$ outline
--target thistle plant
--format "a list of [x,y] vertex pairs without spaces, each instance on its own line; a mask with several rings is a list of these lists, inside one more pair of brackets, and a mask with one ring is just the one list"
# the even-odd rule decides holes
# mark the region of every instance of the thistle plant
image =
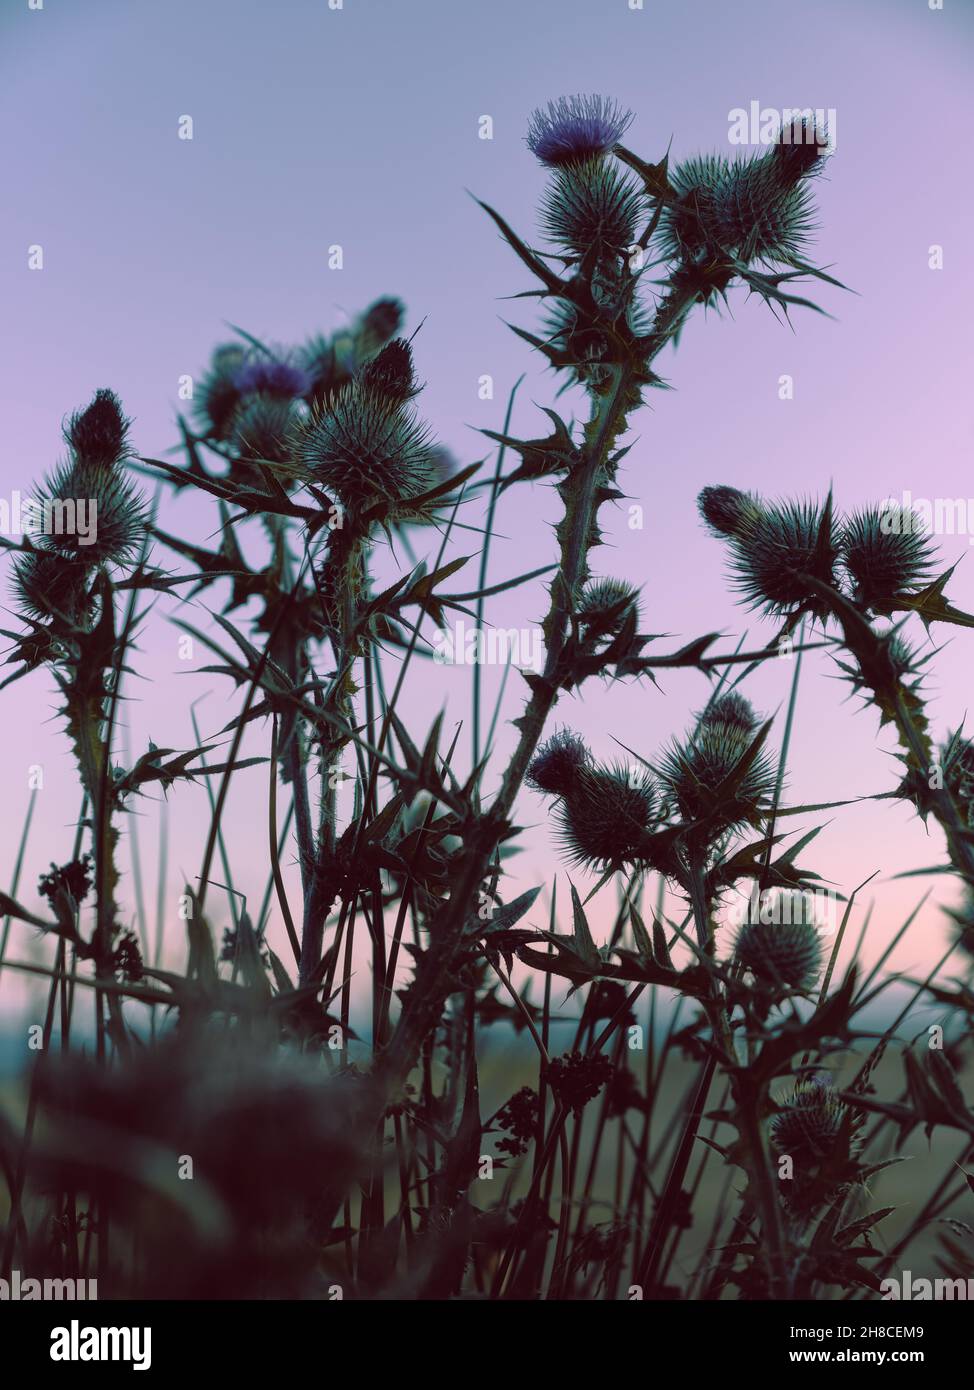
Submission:
[[[839,955],[852,898],[834,945],[806,903],[824,881],[804,858],[818,828],[792,836],[790,819],[832,808],[801,804],[787,765],[795,695],[784,718],[758,713],[747,680],[784,639],[826,648],[854,689],[899,735],[902,780],[886,792],[939,824],[964,895],[973,891],[974,755],[962,728],[936,741],[922,690],[924,661],[905,622],[974,624],[947,601],[931,547],[908,513],[876,506],[840,518],[830,498],[770,501],[721,481],[703,490],[699,513],[728,554],[732,587],[770,629],[756,648],[725,651],[713,632],[677,642],[642,630],[659,597],[597,564],[610,506],[626,496],[632,424],[697,310],[720,311],[741,290],[783,315],[814,306],[795,286],[839,284],[810,261],[825,134],[799,121],[757,157],[644,158],[624,145],[635,117],[606,96],[558,97],[531,116],[525,146],[541,168],[536,248],[491,207],[481,206],[532,281],[521,298],[541,303],[534,322],[514,328],[579,410],[548,405],[530,438],[497,421],[494,475],[452,461],[424,413],[424,334],[405,335],[405,306],[386,296],[336,332],[274,347],[241,330],[215,350],[180,429],[180,464],[136,455],[118,398],[103,390],[64,427],[68,457],[37,493],[54,508],[82,494],[97,510],[97,534],[53,533],[13,548],[15,678],[43,666],[56,677],[85,800],[72,853],[42,868],[43,917],[4,894],[4,915],[57,941],[48,1006],[69,1052],[74,990],[91,983],[97,1000],[98,1064],[44,1077],[32,1094],[45,1116],[43,1171],[76,1264],[82,1199],[96,1228],[97,1267],[144,1293],[314,1296],[336,1280],[363,1297],[617,1298],[635,1284],[647,1298],[682,1296],[784,1299],[877,1288],[868,1186],[916,1126],[974,1130],[956,1079],[960,1050],[923,1070],[907,1047],[908,1099],[885,1100],[874,1083],[894,1036],[874,1037],[859,1017],[881,988]],[[122,768],[112,738],[146,596],[163,606],[186,587],[209,621],[170,615],[209,654],[204,670],[229,681],[237,702],[228,724],[183,751],[154,748]],[[480,672],[474,672],[473,756],[465,767],[459,736],[405,721],[403,691],[417,685],[455,613],[482,622],[492,596],[544,578],[543,663],[514,677],[482,739]],[[116,854],[121,826],[136,836],[133,803],[152,784],[188,797],[206,776],[212,817],[187,903],[184,969],[148,955],[126,928]],[[679,737],[637,736],[611,750],[572,731],[571,701],[630,680],[652,710],[661,671],[695,672],[703,692]],[[541,568],[491,583],[487,561],[508,491],[540,482],[557,496],[554,550]],[[225,815],[243,776],[251,815],[255,777],[266,777],[268,885],[259,915],[239,901]],[[205,1158],[213,1210],[144,1176],[145,1230],[130,1186],[112,1191],[112,1152],[180,1152],[191,1139]],[[509,892],[510,856],[528,812],[537,806],[564,865],[542,916],[539,885]],[[27,1159],[34,1134],[0,1128],[12,1199],[2,1255],[8,1269],[41,1202]],[[215,505],[217,544],[197,545],[167,529],[139,491],[146,478]],[[491,1027],[534,1050],[489,1117],[482,1114]],[[471,558],[452,553],[457,527],[484,534],[477,581],[453,578]],[[476,1178],[486,1144],[505,1176],[501,1196],[484,1198]],[[193,1279],[171,1277],[167,1212],[191,1256]],[[687,1103],[661,1117],[664,1068],[687,1075]],[[928,982],[967,1030],[971,989]],[[693,1203],[717,1168],[723,1174],[708,1236]],[[639,1074],[626,1039],[651,1029],[650,1065]],[[79,1114],[102,1139],[80,1154],[69,1133]],[[512,713],[513,740],[498,759],[500,715]],[[139,1003],[153,1022],[143,1028],[122,1002]]]

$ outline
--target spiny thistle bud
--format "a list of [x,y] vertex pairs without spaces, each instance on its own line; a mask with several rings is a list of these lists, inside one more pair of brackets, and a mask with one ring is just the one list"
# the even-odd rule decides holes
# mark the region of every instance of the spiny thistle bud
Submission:
[[146,517],[142,497],[129,480],[112,464],[91,464],[79,462],[72,466],[62,465],[46,483],[33,504],[44,517],[43,542],[47,548],[72,556],[92,566],[108,562],[123,562],[145,537]]
[[615,636],[634,610],[638,617],[638,594],[636,589],[624,581],[606,577],[589,582],[583,588],[577,606],[577,614],[583,625],[586,637]]
[[559,809],[559,835],[564,851],[571,862],[599,869],[638,859],[647,832],[658,817],[654,783],[650,775],[642,770],[614,767],[582,767],[570,783]]
[[414,371],[411,347],[405,339],[397,338],[386,345],[363,367],[360,379],[362,388],[397,404],[403,404],[417,394],[420,388],[417,384]]
[[239,393],[244,396],[254,393],[259,393],[264,396],[291,399],[305,396],[312,386],[312,375],[302,368],[283,361],[260,357],[245,362],[234,374],[233,383]]
[[668,258],[692,262],[718,260],[729,257],[745,262],[787,263],[801,256],[813,229],[811,197],[803,180],[794,178],[794,166],[786,163],[777,147],[763,156],[731,162],[721,156],[695,157],[678,166],[669,179],[680,200],[665,211],[660,230],[664,253]]
[[124,415],[118,396],[111,389],[99,389],[88,407],[72,414],[64,431],[64,436],[75,458],[91,464],[110,464],[119,461],[128,451],[127,435],[130,422]]
[[526,142],[530,150],[541,163],[550,167],[558,167],[579,163],[606,154],[620,140],[634,118],[632,112],[622,110],[616,102],[603,96],[563,96],[532,112]]
[[771,1141],[778,1154],[788,1154],[798,1163],[819,1162],[829,1154],[839,1134],[846,1108],[836,1095],[829,1074],[819,1070],[799,1078],[792,1094],[784,1099],[781,1108],[771,1121]]
[[623,253],[634,243],[645,202],[641,189],[625,171],[600,159],[558,169],[545,192],[540,212],[542,227],[551,241],[581,257],[593,249],[618,255]]
[[685,821],[705,821],[711,839],[736,824],[752,820],[766,810],[777,783],[776,768],[763,748],[746,770],[738,783],[722,793],[719,803],[715,803],[715,795],[738,766],[753,743],[753,733],[736,722],[717,719],[701,722],[685,743],[675,742],[665,755],[660,768],[660,775]]
[[405,318],[405,308],[401,301],[395,298],[390,297],[378,300],[371,305],[362,316],[359,322],[356,335],[356,350],[359,361],[363,361],[370,357],[394,337],[399,331]]
[[553,795],[565,796],[582,768],[590,766],[592,760],[590,752],[582,739],[570,730],[563,730],[555,733],[542,744],[528,768],[525,780],[537,791]]
[[809,502],[766,504],[745,531],[734,538],[733,559],[737,587],[745,602],[770,614],[788,614],[801,606],[814,615],[825,611],[822,601],[805,581],[806,575],[832,587],[836,584],[834,568],[838,552],[834,529],[822,506]]
[[841,559],[855,586],[856,597],[862,603],[878,612],[888,611],[894,599],[912,586],[920,584],[929,576],[934,564],[933,548],[919,515],[893,504],[856,513],[846,523],[840,537]]
[[217,347],[212,354],[210,369],[201,382],[197,397],[197,412],[204,426],[217,438],[224,438],[240,399],[240,391],[235,380],[246,361],[246,353],[239,344],[224,344]]
[[289,396],[259,393],[246,395],[233,415],[229,441],[242,458],[250,460],[262,459],[283,464],[290,459],[290,439],[298,418],[293,401]]
[[828,132],[816,125],[814,119],[804,117],[792,121],[782,128],[772,152],[782,173],[782,179],[797,183],[802,179],[821,171],[828,149]]
[[54,618],[66,619],[72,623],[81,623],[90,615],[91,607],[88,586],[90,570],[85,562],[51,552],[38,552],[18,557],[15,563],[12,581],[18,603],[27,614],[41,621],[48,621]]
[[700,715],[700,724],[713,726],[724,724],[741,730],[747,734],[753,734],[758,728],[761,722],[750,703],[747,699],[735,691],[731,691],[712,701]]
[[804,895],[800,893],[776,894],[773,904],[762,905],[762,913],[777,919],[770,922],[747,920],[741,929],[736,942],[736,959],[761,982],[773,988],[807,990],[814,984],[822,966],[822,943],[819,930],[805,904]]
[[342,388],[331,402],[314,413],[301,428],[296,443],[297,456],[325,488],[334,490],[348,504],[360,504],[373,497],[382,497],[394,502],[418,496],[433,487],[437,480],[433,447],[428,430],[412,413],[390,403],[389,399],[355,383]]
[[760,513],[761,507],[759,500],[755,496],[728,485],[715,485],[702,488],[697,500],[698,509],[704,522],[715,535],[723,537],[735,537],[746,533]]

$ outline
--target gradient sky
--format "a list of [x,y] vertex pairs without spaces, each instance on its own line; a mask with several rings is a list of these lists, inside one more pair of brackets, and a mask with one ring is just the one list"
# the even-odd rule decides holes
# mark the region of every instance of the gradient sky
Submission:
[[[282,345],[336,327],[382,293],[408,303],[426,415],[463,463],[486,453],[478,427],[500,428],[507,390],[526,372],[513,424],[526,437],[545,432],[555,385],[502,319],[533,325],[531,301],[507,301],[529,281],[466,190],[493,204],[530,237],[544,177],[522,141],[531,108],[565,92],[606,92],[637,113],[627,143],[649,160],[716,149],[728,154],[728,112],[750,104],[836,108],[837,152],[817,190],[821,225],[816,254],[855,294],[820,286],[815,295],[836,320],[797,311],[792,332],[738,290],[725,317],[697,314],[660,368],[676,390],[656,393],[636,422],[622,484],[645,509],[645,529],[628,531],[624,511],[606,515],[610,542],[596,565],[643,586],[644,630],[674,634],[673,642],[721,629],[729,650],[747,626],[755,644],[771,632],[737,608],[726,584],[722,551],[698,525],[693,502],[701,485],[722,480],[769,494],[821,494],[831,485],[847,509],[909,489],[917,497],[974,497],[970,331],[974,199],[961,157],[969,118],[974,13],[966,0],[947,0],[939,13],[922,0],[821,0],[813,6],[753,1],[657,4],[632,12],[625,0],[348,0],[335,12],[322,0],[44,0],[43,11],[1,0],[0,25],[6,214],[0,227],[0,287],[7,325],[1,496],[23,491],[59,458],[61,418],[105,384],[122,395],[140,451],[159,457],[173,442],[178,377],[200,372],[229,321]],[[4,693],[1,862],[11,865],[27,800],[27,764],[46,766],[22,897],[33,905],[36,874],[69,854],[78,783],[58,730],[49,678],[36,674]],[[871,942],[875,954],[925,885],[950,902],[946,881],[882,882],[943,857],[939,833],[927,835],[902,804],[867,802],[800,823],[830,822],[805,859],[845,891],[878,869]],[[811,658],[801,688],[789,786],[792,801],[819,802],[889,790],[896,771],[871,713],[857,714],[828,661]],[[230,690],[217,677],[188,675],[177,659],[173,604],[163,600],[144,628],[141,689],[127,711],[131,747],[190,745],[189,703],[198,698],[204,735],[231,718]],[[590,687],[557,710],[607,759],[618,752],[613,735],[650,757],[707,697],[702,677],[680,673],[653,686]],[[541,487],[509,493],[501,503],[490,578],[497,581],[549,560],[555,497]],[[225,822],[239,886],[256,899],[264,888],[263,772],[257,771]],[[934,630],[947,645],[928,684],[940,733],[966,717],[973,636]],[[197,871],[208,805],[202,787],[174,796],[170,894]],[[413,677],[405,708],[425,723],[447,702],[449,722],[467,715],[469,674],[423,665]],[[520,820],[536,825],[516,866],[519,890],[556,868],[540,800],[525,794]],[[893,962],[913,971],[935,960],[945,940],[942,913],[931,903]],[[203,499],[165,500],[162,525],[202,539],[215,523]],[[948,591],[957,605],[974,610],[974,572],[965,536],[944,538],[944,560],[962,563]],[[757,705],[771,713],[786,700],[792,667],[774,662],[747,687]],[[528,626],[542,615],[538,584],[489,610],[495,624]],[[152,882],[158,807],[144,802],[144,869]],[[29,245],[44,246],[44,271],[27,270]],[[795,400],[778,400],[778,377],[794,376]],[[343,245],[344,269],[328,270],[328,246]],[[497,383],[493,402],[477,398],[483,373]],[[930,245],[944,246],[944,270],[928,269]],[[176,138],[180,116],[193,116],[194,140]],[[492,116],[494,139],[477,138],[481,116]],[[13,956],[32,949],[16,927]],[[457,578],[473,588],[473,564]]]

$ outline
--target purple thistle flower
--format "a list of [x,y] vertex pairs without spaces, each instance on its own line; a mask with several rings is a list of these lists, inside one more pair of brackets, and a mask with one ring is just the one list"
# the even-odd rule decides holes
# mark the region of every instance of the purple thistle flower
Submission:
[[245,363],[234,375],[233,384],[242,395],[257,392],[292,398],[305,395],[311,387],[311,376],[302,369],[285,362],[260,359]]
[[606,97],[577,95],[570,97],[562,97],[532,112],[526,139],[529,148],[542,164],[553,167],[574,164],[605,154],[620,140],[633,119],[633,112],[621,110],[616,102]]

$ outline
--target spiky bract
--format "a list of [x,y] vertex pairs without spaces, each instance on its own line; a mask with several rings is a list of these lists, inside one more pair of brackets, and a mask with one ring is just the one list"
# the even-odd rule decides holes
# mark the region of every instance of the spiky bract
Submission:
[[834,587],[838,548],[830,510],[814,502],[801,501],[764,505],[732,541],[732,552],[735,584],[745,602],[770,614],[789,614],[801,608],[815,615],[824,612],[822,600],[805,576]]
[[862,603],[878,612],[888,611],[895,598],[911,587],[923,583],[933,569],[933,545],[918,514],[894,504],[888,504],[880,508],[870,508],[855,514],[847,520],[841,534],[840,543],[842,561],[854,584],[856,596]]
[[713,534],[722,537],[734,537],[744,535],[759,517],[762,509],[758,498],[729,485],[705,486],[698,496],[697,504],[701,517]]
[[145,537],[146,515],[141,495],[124,474],[113,463],[90,464],[82,460],[72,465],[61,465],[40,490],[34,502],[42,530],[37,543],[64,554],[73,556],[90,565],[127,560]]
[[37,551],[30,554],[16,557],[12,582],[18,604],[26,614],[40,621],[49,621],[53,618],[65,619],[72,623],[79,623],[89,616],[92,604],[89,595],[90,567],[83,561],[49,551]]
[[232,445],[242,458],[283,463],[289,460],[292,436],[299,419],[292,398],[283,394],[256,393],[244,396],[233,416],[230,434]]
[[700,715],[700,723],[707,725],[726,725],[739,729],[748,734],[754,733],[759,726],[760,720],[749,701],[737,691],[730,691],[713,700]]
[[[807,990],[814,984],[822,966],[822,940],[817,925],[801,907],[795,915],[799,920],[782,921],[747,921],[740,930],[736,944],[736,958],[761,982],[773,988]],[[789,900],[788,910],[783,913],[772,912],[768,915],[792,917]]]
[[432,441],[427,427],[408,409],[390,403],[388,397],[363,388],[357,381],[341,389],[326,406],[316,411],[300,430],[296,448],[299,459],[325,488],[332,489],[346,503],[356,506],[375,496],[394,501],[416,497],[436,485],[437,473]]
[[754,740],[752,732],[735,721],[718,719],[702,721],[686,742],[675,742],[665,754],[660,767],[661,779],[675,802],[684,821],[703,821],[710,839],[735,825],[753,820],[767,809],[777,781],[775,765],[762,748],[749,765],[741,766]]
[[589,581],[583,588],[577,606],[577,613],[582,623],[587,638],[616,635],[633,612],[638,615],[638,594],[636,589],[626,582],[609,577]]
[[645,212],[645,200],[641,190],[631,177],[617,165],[599,159],[557,169],[545,192],[540,211],[542,227],[552,242],[580,257],[593,250],[602,253],[622,254],[634,243],[641,218]]
[[562,796],[566,795],[580,770],[591,765],[591,754],[582,739],[571,730],[562,730],[555,733],[540,746],[528,769],[525,780],[538,791],[549,794]]
[[792,1094],[784,1099],[778,1112],[771,1121],[771,1141],[777,1153],[790,1155],[797,1163],[817,1163],[828,1155],[838,1136],[847,1109],[836,1093],[826,1072],[814,1072],[799,1079]]
[[736,260],[748,265],[755,262],[767,264],[788,263],[802,256],[814,229],[812,199],[805,181],[794,178],[794,166],[776,149],[765,155],[731,162],[718,155],[690,158],[672,171],[669,178],[679,201],[666,209],[660,225],[661,247],[666,258],[690,262]]
[[558,811],[559,836],[568,861],[597,870],[639,859],[646,836],[657,817],[657,801],[653,779],[644,770],[613,767],[581,767],[568,787]]

